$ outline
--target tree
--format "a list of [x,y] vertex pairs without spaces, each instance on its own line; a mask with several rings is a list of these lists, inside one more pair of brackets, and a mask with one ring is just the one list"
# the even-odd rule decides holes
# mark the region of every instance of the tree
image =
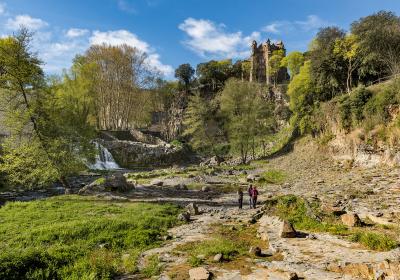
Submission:
[[216,143],[217,145],[216,140],[219,130],[218,126],[215,120],[213,112],[215,109],[210,102],[201,97],[199,93],[194,94],[196,95],[191,96],[189,102],[185,115],[184,123],[185,129],[182,136],[190,136],[190,143],[193,148],[202,152],[206,152],[211,150]]
[[55,87],[47,84],[41,66],[41,61],[29,50],[31,35],[26,29],[21,29],[17,35],[0,39],[0,99],[5,117],[5,126],[11,136],[2,145],[3,154],[0,169],[10,184],[28,187],[41,186],[58,179],[63,185],[68,186],[66,177],[85,167],[82,159],[92,156],[93,148],[90,142],[90,125],[72,122],[78,113],[72,105],[63,103],[55,92]]
[[315,85],[319,100],[324,101],[329,100],[346,90],[346,80],[347,76],[346,65],[342,58],[339,57],[333,52],[336,40],[345,38],[345,32],[337,27],[328,27],[320,30],[317,35],[311,46],[310,54],[311,64],[311,76]]
[[315,100],[314,92],[314,88],[311,75],[311,62],[307,60],[301,68],[298,75],[294,76],[288,87],[288,94],[290,98],[290,109],[293,113],[292,122],[299,126],[302,134],[307,132],[312,129],[312,125],[309,121],[309,117],[312,112]]
[[240,75],[237,71],[241,70],[232,64],[232,59],[218,61],[212,60],[208,62],[198,64],[196,68],[196,72],[198,79],[199,85],[202,92],[214,94],[223,89],[226,80],[232,77],[236,77]]
[[188,93],[190,83],[192,82],[195,71],[191,66],[190,64],[181,64],[175,71],[175,77],[184,85],[186,93],[187,91]]
[[246,81],[242,81],[235,79],[231,79],[227,81],[224,89],[219,96],[220,108],[221,113],[224,118],[229,141],[232,151],[240,154],[242,163],[246,163],[248,158],[249,152],[253,149],[253,156],[255,153],[256,137],[260,135],[261,130],[264,134],[267,130],[262,129],[262,127],[269,127],[270,123],[266,117],[271,115],[271,104],[262,98],[262,89],[259,84]]
[[391,74],[392,75],[400,73],[400,17],[396,16],[393,12],[381,11],[363,18],[352,23],[351,28],[352,34],[357,36],[357,42],[359,46],[362,57],[362,67],[360,70],[361,75],[364,76],[370,74],[382,77],[382,76]]
[[282,66],[282,61],[284,57],[284,51],[282,50],[275,50],[277,51],[273,51],[271,56],[269,60],[269,66],[268,64],[269,69],[269,73],[273,80],[274,86],[276,86],[279,72]]
[[148,97],[157,75],[149,66],[146,59],[146,55],[138,50],[127,45],[116,46],[104,45],[94,45],[89,48],[85,55],[85,62],[96,66],[92,79],[94,80],[94,90],[96,95],[96,99],[97,124],[99,129],[108,130],[125,130],[133,127],[142,126],[150,121],[151,102]]
[[346,62],[347,66],[347,77],[346,81],[347,93],[351,94],[350,93],[353,85],[353,74],[355,70],[359,67],[361,61],[361,57],[359,53],[359,45],[357,42],[357,37],[352,34],[348,34],[344,38],[336,40],[333,51],[334,53]]
[[282,59],[281,66],[286,67],[288,68],[290,75],[290,79],[292,80],[294,76],[298,74],[300,70],[300,68],[304,63],[305,59],[303,53],[296,51],[290,52],[287,56]]

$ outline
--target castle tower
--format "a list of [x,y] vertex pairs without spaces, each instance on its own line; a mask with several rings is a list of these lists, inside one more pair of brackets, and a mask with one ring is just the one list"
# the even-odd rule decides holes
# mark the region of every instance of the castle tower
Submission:
[[[267,41],[259,45],[258,46],[256,41],[253,41],[251,47],[251,59],[250,57],[251,64],[250,81],[254,81],[262,83],[271,84],[272,80],[271,74],[269,72],[269,61],[271,56],[274,51],[279,50],[283,50],[285,57],[286,53],[286,50],[282,41],[275,44],[268,39]],[[282,68],[278,74],[278,79],[280,83],[286,80],[288,76],[286,68]]]

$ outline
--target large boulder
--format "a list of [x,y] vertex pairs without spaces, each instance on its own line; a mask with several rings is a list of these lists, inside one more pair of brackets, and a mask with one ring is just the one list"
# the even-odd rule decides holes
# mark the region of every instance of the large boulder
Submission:
[[343,224],[349,227],[355,227],[363,225],[358,215],[354,213],[348,213],[346,214],[341,215],[341,219]]
[[204,268],[202,267],[199,267],[191,269],[189,271],[190,280],[206,280],[210,279],[211,275],[211,273]]
[[135,186],[132,183],[128,182],[123,174],[118,173],[105,178],[104,177],[96,179],[96,180],[88,185],[87,185],[80,189],[78,193],[81,194],[92,194],[102,192],[126,192],[130,190],[134,189]]
[[297,232],[296,231],[291,223],[285,220],[285,222],[284,220],[281,227],[280,236],[282,238],[295,238],[297,236]]
[[193,202],[189,204],[184,208],[188,211],[186,212],[188,212],[192,215],[199,215],[200,213],[197,205],[195,205],[197,204]]

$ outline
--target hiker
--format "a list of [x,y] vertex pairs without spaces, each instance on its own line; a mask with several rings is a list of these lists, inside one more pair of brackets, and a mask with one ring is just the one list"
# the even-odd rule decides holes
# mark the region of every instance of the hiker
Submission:
[[238,196],[239,209],[242,209],[243,201],[243,192],[241,187],[239,187],[237,192]]
[[252,199],[253,207],[255,210],[257,202],[257,197],[259,193],[258,192],[257,188],[254,185],[252,192]]
[[248,190],[247,189],[249,197],[249,201],[250,209],[252,208],[253,204],[252,200],[253,192],[253,188],[252,184],[250,184]]

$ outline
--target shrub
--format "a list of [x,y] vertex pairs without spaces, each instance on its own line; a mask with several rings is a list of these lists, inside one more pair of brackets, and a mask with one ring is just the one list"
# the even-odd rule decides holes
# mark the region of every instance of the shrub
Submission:
[[286,178],[286,174],[283,172],[279,170],[268,170],[262,174],[259,180],[259,182],[264,183],[276,184],[280,184],[284,182]]
[[377,233],[369,232],[358,232],[350,236],[350,240],[354,242],[358,242],[362,244],[368,248],[374,250],[384,251],[388,251],[395,248],[399,245],[396,241],[385,235]]

